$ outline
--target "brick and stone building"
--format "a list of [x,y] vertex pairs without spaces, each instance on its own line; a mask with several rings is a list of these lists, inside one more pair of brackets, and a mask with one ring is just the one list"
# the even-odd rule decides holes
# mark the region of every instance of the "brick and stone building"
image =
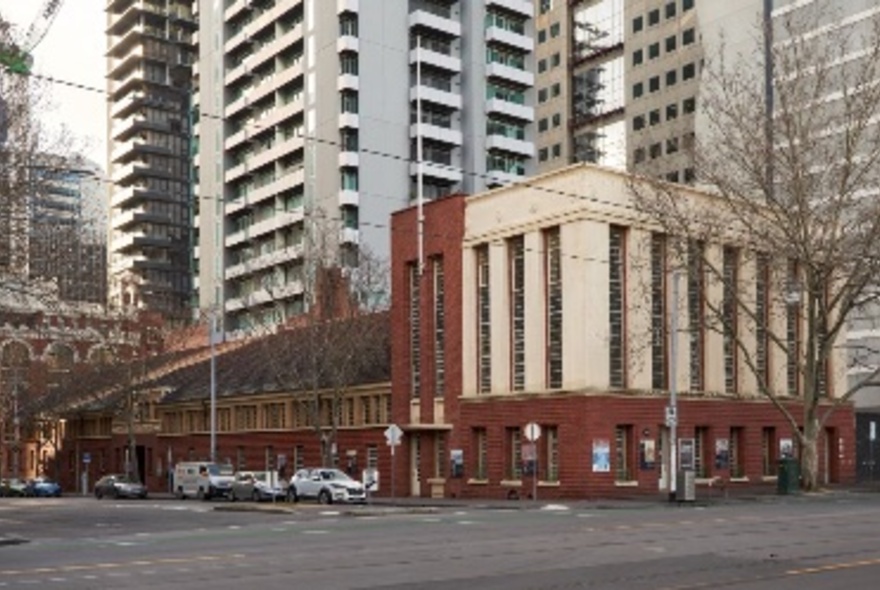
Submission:
[[[393,229],[393,412],[405,433],[397,476],[406,494],[497,498],[537,496],[545,498],[578,498],[657,494],[669,488],[669,432],[664,419],[669,399],[670,367],[674,367],[679,387],[678,432],[683,459],[696,473],[698,483],[746,487],[775,483],[778,458],[793,448],[794,433],[783,415],[758,390],[742,356],[726,350],[722,336],[705,328],[688,331],[685,311],[676,363],[670,363],[669,325],[672,312],[671,255],[662,248],[663,239],[634,208],[626,174],[582,164],[541,176],[529,183],[428,205],[424,270],[418,274],[416,217],[412,209],[395,215]],[[819,447],[822,483],[848,482],[854,478],[853,409],[844,404],[827,423]],[[768,381],[781,402],[799,416],[799,390],[788,392],[787,361],[777,349],[767,353]],[[844,359],[835,355],[826,374],[830,392],[845,390]],[[737,269],[745,292],[755,293],[760,279],[744,255]],[[709,195],[682,186],[680,198],[710,203]],[[542,431],[534,447],[524,437],[524,427],[534,421]],[[689,284],[682,284],[678,305],[684,310],[692,299]],[[720,287],[707,287],[698,301],[720,298]],[[720,243],[707,245],[714,257],[731,250]],[[442,294],[438,292],[437,268],[442,268]],[[745,319],[739,319],[744,334],[751,329]]]

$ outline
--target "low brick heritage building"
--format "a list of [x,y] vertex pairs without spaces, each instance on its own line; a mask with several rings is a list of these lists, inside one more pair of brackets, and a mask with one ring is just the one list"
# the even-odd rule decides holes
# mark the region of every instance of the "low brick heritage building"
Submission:
[[[779,457],[798,451],[789,422],[758,390],[742,354],[726,346],[718,331],[687,328],[688,315],[727,296],[719,285],[683,279],[678,302],[673,302],[670,257],[663,235],[650,227],[632,204],[626,175],[589,165],[579,165],[480,195],[444,199],[425,205],[424,264],[419,265],[416,209],[396,213],[392,223],[392,396],[393,417],[405,432],[398,461],[398,490],[409,495],[502,498],[582,498],[664,494],[670,487],[670,432],[665,419],[672,365],[679,385],[678,429],[680,461],[695,471],[698,483],[746,487],[775,485]],[[853,408],[844,404],[825,425],[819,455],[823,483],[847,483],[855,479]],[[769,279],[720,236],[718,244],[705,244],[707,255],[726,260],[747,295],[766,299],[766,322],[790,313]],[[785,406],[801,416],[797,382],[793,391],[781,350],[764,348],[766,380]],[[826,369],[828,395],[844,390],[844,359],[837,355]],[[683,309],[677,363],[670,363],[670,323],[673,303]],[[680,197],[710,204],[709,196],[683,186]],[[531,445],[523,428],[531,422],[540,426],[540,437]],[[746,340],[755,329],[744,316],[734,320]]]
[[[278,469],[288,477],[294,469],[331,462],[359,479],[364,468],[375,468],[390,474],[383,433],[390,421],[391,406],[388,314],[372,313],[337,321],[280,329],[276,333],[230,343],[216,349],[216,460],[240,470]],[[68,410],[60,469],[66,489],[81,489],[84,472],[90,485],[102,474],[135,470],[151,491],[169,491],[169,469],[182,460],[207,460],[210,456],[210,349],[204,347],[156,359],[144,376]],[[387,480],[380,482],[380,493],[388,494]]]

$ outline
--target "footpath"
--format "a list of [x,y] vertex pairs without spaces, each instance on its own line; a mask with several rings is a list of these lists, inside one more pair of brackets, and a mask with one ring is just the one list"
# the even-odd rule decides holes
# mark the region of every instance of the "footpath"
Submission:
[[701,507],[755,503],[806,503],[836,501],[872,496],[880,500],[880,484],[840,487],[832,487],[809,493],[801,492],[780,495],[773,486],[757,486],[750,488],[699,487],[696,492],[696,500],[689,502],[675,502],[661,495],[627,498],[603,499],[571,499],[559,500],[539,498],[535,500],[527,499],[510,500],[504,499],[472,499],[405,497],[394,498],[382,497],[371,498],[369,503],[360,505],[335,505],[321,506],[306,501],[300,504],[284,502],[218,502],[213,505],[215,511],[241,511],[280,513],[293,513],[301,509],[321,509],[334,512],[344,516],[374,516],[407,513],[430,513],[457,509],[482,510],[548,510],[561,509],[594,510],[651,509]]

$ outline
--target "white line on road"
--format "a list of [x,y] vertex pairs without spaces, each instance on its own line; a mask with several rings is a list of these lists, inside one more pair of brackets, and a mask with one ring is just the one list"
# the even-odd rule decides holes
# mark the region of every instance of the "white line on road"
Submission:
[[326,534],[330,531],[324,530],[305,530],[301,532],[304,534]]

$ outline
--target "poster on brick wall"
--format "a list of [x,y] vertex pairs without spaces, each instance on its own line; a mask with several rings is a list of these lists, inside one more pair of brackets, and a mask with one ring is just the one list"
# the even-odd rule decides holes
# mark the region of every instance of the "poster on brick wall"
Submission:
[[605,473],[610,472],[610,444],[608,439],[593,439],[592,456],[592,471],[595,473]]

